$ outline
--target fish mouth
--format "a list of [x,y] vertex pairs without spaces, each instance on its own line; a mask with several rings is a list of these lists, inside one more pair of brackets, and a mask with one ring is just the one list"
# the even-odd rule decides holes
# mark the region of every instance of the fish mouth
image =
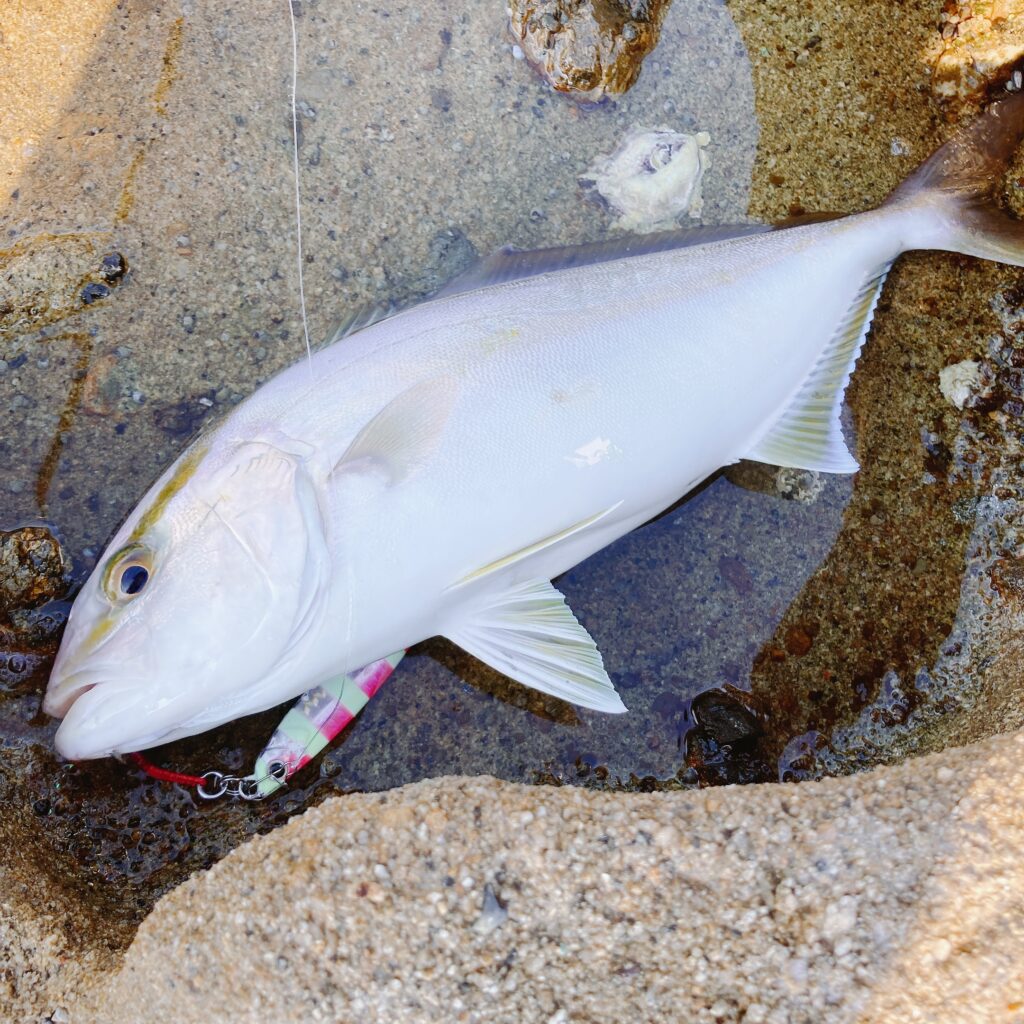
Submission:
[[47,688],[43,703],[43,711],[54,718],[63,719],[77,700],[99,684],[92,673],[78,672],[66,677],[56,684]]
[[138,691],[132,687],[106,681],[91,684],[84,680],[74,691],[72,702],[54,737],[54,745],[59,755],[70,761],[81,761],[133,752],[159,744],[175,732],[147,719],[147,708],[140,704]]

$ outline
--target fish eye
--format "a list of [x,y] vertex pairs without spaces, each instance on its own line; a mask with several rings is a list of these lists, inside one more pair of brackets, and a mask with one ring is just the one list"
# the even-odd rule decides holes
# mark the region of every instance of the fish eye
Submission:
[[148,548],[138,545],[132,545],[115,554],[108,562],[103,577],[103,588],[110,600],[120,602],[135,597],[145,588],[153,572],[153,554]]
[[132,597],[143,589],[149,579],[149,571],[143,566],[134,564],[126,567],[122,570],[120,581],[120,588],[122,593]]

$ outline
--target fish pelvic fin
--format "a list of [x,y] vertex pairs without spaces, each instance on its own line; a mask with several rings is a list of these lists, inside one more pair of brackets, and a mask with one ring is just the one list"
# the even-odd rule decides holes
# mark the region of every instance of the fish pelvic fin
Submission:
[[[885,207],[906,209],[910,216],[904,249],[937,249],[951,251],[1017,266],[1024,266],[1024,223],[1005,214],[997,205],[999,191],[1010,160],[1024,136],[1024,92],[1018,87],[1013,92],[1008,89],[978,116],[963,126],[886,199]],[[1017,73],[1011,81],[1019,82]]]
[[533,581],[490,596],[463,621],[445,633],[454,643],[498,671],[525,685],[580,706],[610,713],[623,713],[626,709],[607,674],[595,642],[569,609],[564,596],[547,581]]

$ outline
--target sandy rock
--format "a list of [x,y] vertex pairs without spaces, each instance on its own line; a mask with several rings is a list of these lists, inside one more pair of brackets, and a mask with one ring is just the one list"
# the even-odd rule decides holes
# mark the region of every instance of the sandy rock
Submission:
[[940,17],[940,34],[929,54],[933,62],[932,91],[942,99],[960,99],[982,95],[987,82],[996,71],[1019,59],[1024,50],[1024,4],[1019,0],[953,0],[945,4]]
[[518,1022],[725,1021],[832,1024],[863,1021],[1012,1020],[1024,964],[1024,863],[1018,855],[1024,835],[1017,797],[1024,780],[1024,733],[851,778],[815,783],[620,797],[568,788],[530,788],[485,779],[450,778],[416,784],[387,794],[334,798],[269,836],[257,838],[164,898],[142,926],[118,976],[85,1018],[112,1024],[159,1019],[173,1024],[214,1020],[304,1022],[313,1020]]

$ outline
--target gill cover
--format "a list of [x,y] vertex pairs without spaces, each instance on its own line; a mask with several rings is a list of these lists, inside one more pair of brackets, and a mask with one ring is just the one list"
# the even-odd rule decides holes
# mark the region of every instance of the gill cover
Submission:
[[[327,552],[317,495],[301,455],[260,439],[208,454],[189,481],[164,507],[154,508],[162,493],[159,483],[117,536],[78,600],[48,690],[48,704],[57,708],[70,697],[70,707],[57,735],[57,747],[66,757],[85,758],[145,748],[195,731],[258,709],[252,699],[268,675],[280,675],[294,657],[296,648],[317,622],[328,571]],[[152,552],[149,579],[136,594],[109,594],[111,558],[118,562],[133,544]]]

